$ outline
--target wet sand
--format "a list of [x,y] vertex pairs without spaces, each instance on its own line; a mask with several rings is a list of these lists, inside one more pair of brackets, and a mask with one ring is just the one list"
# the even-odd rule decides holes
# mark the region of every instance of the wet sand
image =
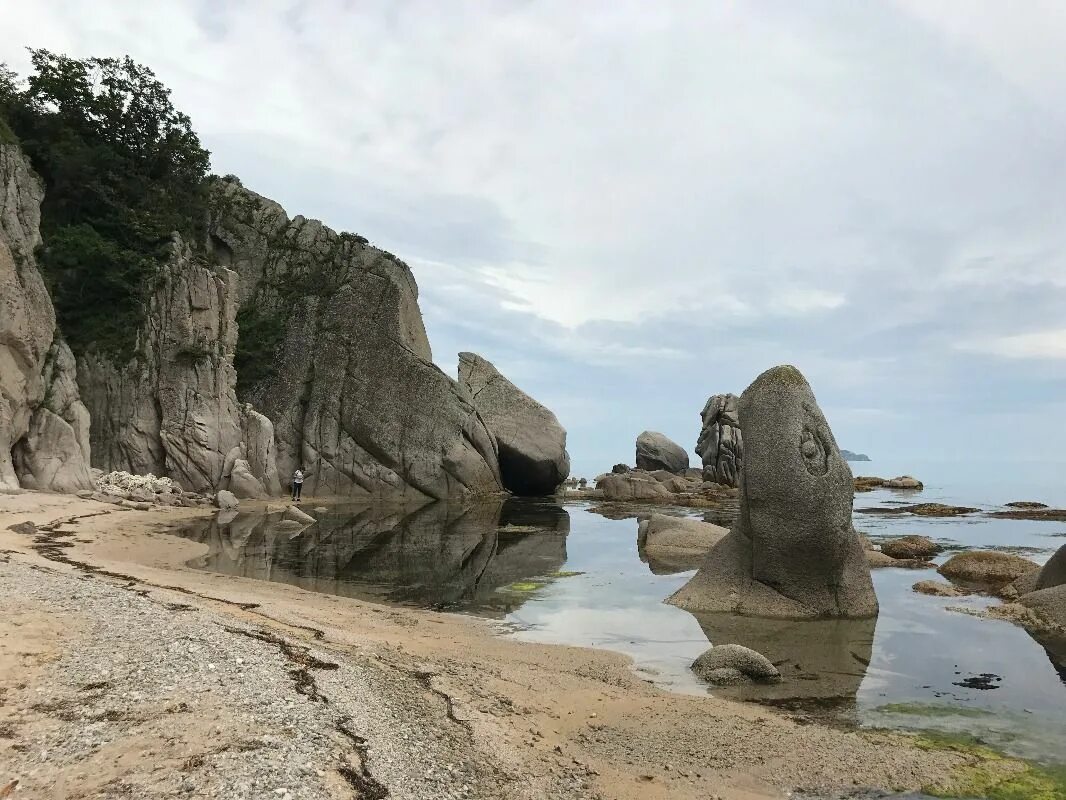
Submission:
[[[219,797],[730,798],[779,798],[798,788],[834,794],[864,786],[908,791],[943,783],[974,755],[916,746],[906,734],[845,731],[798,722],[766,708],[719,699],[667,693],[648,684],[617,653],[519,642],[498,636],[492,622],[464,616],[385,606],[270,583],[195,571],[183,565],[204,547],[165,532],[178,521],[208,512],[189,509],[128,510],[72,497],[27,492],[0,496],[0,771],[0,786],[19,779],[16,797]],[[7,527],[28,520],[54,530],[18,534]]]

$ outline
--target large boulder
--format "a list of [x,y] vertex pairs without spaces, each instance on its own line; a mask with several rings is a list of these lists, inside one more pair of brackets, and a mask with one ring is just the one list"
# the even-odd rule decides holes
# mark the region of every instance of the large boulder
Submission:
[[35,252],[40,243],[40,205],[44,196],[43,185],[18,145],[0,142],[0,490],[26,488],[71,492],[93,488],[89,467],[88,413],[77,394],[74,359],[56,327],[55,312],[36,261]]
[[459,356],[458,375],[459,383],[470,392],[474,406],[497,441],[500,473],[504,487],[517,495],[536,496],[552,494],[569,475],[570,461],[566,448],[566,433],[553,412],[522,391],[501,374],[492,363],[474,353],[462,352]]
[[794,618],[839,616],[860,618],[876,616],[878,606],[862,544],[852,525],[853,477],[807,382],[794,366],[779,366],[762,373],[744,393],[738,406],[744,436],[744,466],[740,484],[740,514],[729,535],[712,548],[699,572],[668,601],[692,611],[737,613],[754,616]]
[[705,478],[714,482],[737,488],[743,459],[743,440],[737,408],[738,398],[733,394],[711,395],[701,412],[702,426],[695,450],[702,460]]
[[954,555],[937,569],[940,574],[952,580],[995,589],[1006,585],[1026,574],[1040,569],[1039,565],[1017,555],[995,551],[968,551]]
[[689,466],[689,459],[687,453],[677,444],[660,432],[644,431],[638,437],[636,441],[636,468],[647,471],[664,470],[673,473],[683,473]]

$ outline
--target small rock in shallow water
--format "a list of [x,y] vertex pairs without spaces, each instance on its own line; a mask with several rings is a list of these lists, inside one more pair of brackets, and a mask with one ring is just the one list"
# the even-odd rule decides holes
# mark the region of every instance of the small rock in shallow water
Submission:
[[950,584],[933,580],[924,580],[914,584],[912,588],[915,592],[928,595],[946,597],[954,597],[966,595],[968,592]]

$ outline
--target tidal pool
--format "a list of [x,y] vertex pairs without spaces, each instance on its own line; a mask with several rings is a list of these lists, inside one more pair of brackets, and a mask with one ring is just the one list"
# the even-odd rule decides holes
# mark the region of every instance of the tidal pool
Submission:
[[[612,519],[594,512],[594,504],[513,499],[460,508],[441,503],[416,508],[333,506],[311,527],[295,533],[278,525],[279,515],[246,514],[194,522],[176,532],[206,545],[209,551],[191,566],[224,574],[289,583],[309,590],[484,616],[497,620],[504,635],[532,641],[604,648],[631,655],[638,675],[673,691],[716,694],[772,705],[802,716],[841,725],[925,729],[968,734],[1012,754],[1045,762],[1066,762],[1066,640],[1034,636],[1011,623],[977,618],[948,608],[980,607],[997,601],[984,597],[938,598],[915,594],[910,587],[918,580],[937,577],[933,570],[878,569],[873,574],[881,609],[877,620],[794,622],[691,613],[662,603],[693,574],[643,559],[637,545],[637,519]],[[1040,563],[1064,542],[1065,524],[970,517],[943,519],[856,513],[855,526],[874,538],[915,533],[927,535],[953,549],[994,547],[1018,551]],[[689,664],[711,644],[733,642],[751,646],[777,663],[785,679],[778,685],[712,689],[691,674]],[[913,498],[885,491],[857,495],[856,508],[882,506]],[[669,513],[699,517],[692,509],[660,509]],[[941,500],[929,490],[920,499]]]

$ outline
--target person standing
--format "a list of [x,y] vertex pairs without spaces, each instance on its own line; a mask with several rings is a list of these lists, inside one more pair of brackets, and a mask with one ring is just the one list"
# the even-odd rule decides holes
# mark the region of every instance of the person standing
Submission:
[[301,494],[302,486],[304,479],[304,473],[299,466],[295,471],[292,478],[292,501],[299,502]]

